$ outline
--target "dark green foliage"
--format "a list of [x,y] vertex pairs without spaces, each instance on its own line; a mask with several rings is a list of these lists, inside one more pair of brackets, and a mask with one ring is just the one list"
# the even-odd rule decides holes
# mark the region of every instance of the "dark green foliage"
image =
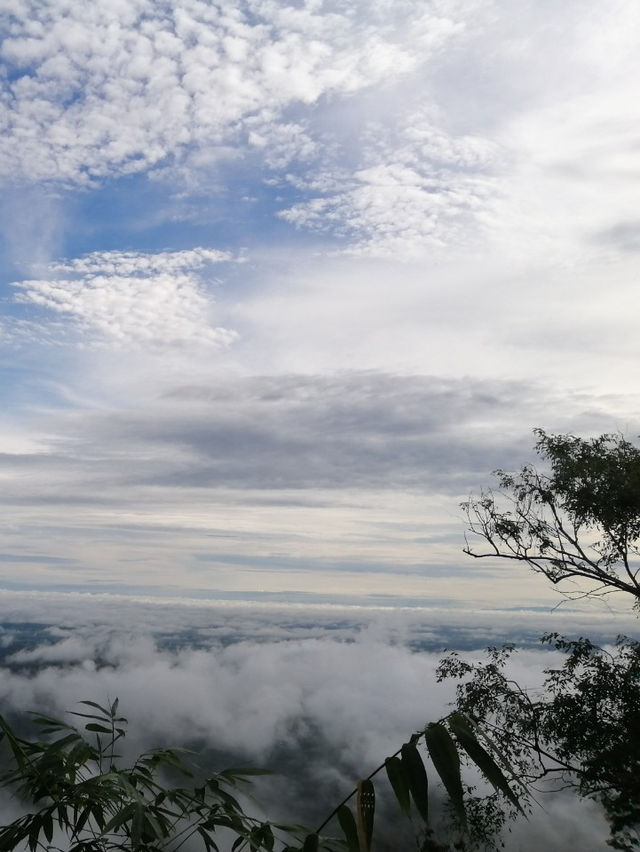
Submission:
[[492,785],[496,791],[502,793],[513,805],[517,810],[524,814],[517,798],[510,787],[504,774],[489,752],[480,744],[468,719],[459,712],[454,712],[448,718],[449,728],[455,735],[457,741],[470,758],[480,769],[486,778]]
[[[118,699],[106,707],[91,701],[81,702],[84,711],[71,714],[84,720],[84,732],[66,722],[40,714],[32,714],[32,721],[42,738],[30,740],[18,737],[5,719],[0,716],[4,764],[0,786],[11,789],[25,807],[27,813],[0,829],[0,852],[6,852],[26,845],[29,850],[67,848],[74,852],[104,852],[117,849],[145,852],[178,848],[191,838],[200,840],[206,852],[218,852],[218,834],[235,836],[233,850],[273,850],[275,840],[273,826],[245,815],[237,797],[238,791],[256,771],[239,769],[226,770],[197,783],[181,752],[175,749],[156,749],[143,753],[131,765],[123,766],[115,746],[125,737],[127,720],[118,714]],[[187,785],[169,786],[160,777],[181,778]]]
[[[441,663],[440,676],[461,678],[456,705],[469,717],[480,720],[482,730],[493,732],[490,744],[499,738],[503,757],[519,780],[524,797],[544,779],[547,789],[573,787],[579,795],[596,798],[602,805],[611,827],[611,846],[622,849],[636,849],[640,842],[637,828],[640,823],[640,644],[628,639],[620,639],[613,653],[599,648],[586,639],[568,641],[554,634],[543,638],[567,655],[562,667],[547,670],[545,683],[533,696],[509,678],[504,669],[514,649],[490,649],[488,661],[474,665],[463,663],[454,655]],[[519,805],[506,791],[502,790],[515,807]],[[484,769],[485,776],[492,781],[492,773]],[[453,730],[457,734],[458,728],[454,721]]]
[[415,742],[403,744],[401,751],[402,759],[402,766],[415,806],[427,826],[429,822],[428,780],[425,768]]
[[447,729],[442,723],[432,723],[427,726],[425,733],[425,738],[428,751],[434,766],[448,793],[455,812],[462,826],[466,828],[466,816],[463,799],[463,793],[460,769],[460,760],[456,746]]
[[401,810],[406,816],[410,816],[411,810],[409,785],[406,772],[406,767],[401,759],[396,756],[388,758],[385,762],[385,767],[388,779]]
[[319,846],[319,836],[315,833],[311,833],[306,837],[302,847],[302,852],[318,852]]
[[355,819],[351,811],[345,804],[338,808],[337,815],[340,826],[346,839],[347,849],[351,852],[359,852],[360,846],[358,838],[357,827]]

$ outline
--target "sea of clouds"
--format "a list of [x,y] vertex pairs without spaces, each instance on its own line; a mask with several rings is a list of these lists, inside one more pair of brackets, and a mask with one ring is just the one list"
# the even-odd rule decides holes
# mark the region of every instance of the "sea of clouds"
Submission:
[[[257,796],[269,817],[317,825],[352,787],[427,722],[442,717],[454,695],[454,683],[436,684],[435,669],[446,647],[479,660],[485,645],[517,640],[523,645],[513,664],[513,675],[534,689],[556,653],[537,648],[534,638],[549,629],[611,641],[619,631],[633,632],[633,618],[595,610],[590,612],[478,611],[448,609],[319,606],[130,598],[115,595],[1,592],[2,713],[36,709],[59,715],[75,708],[85,698],[103,703],[118,697],[130,727],[126,755],[157,745],[195,745],[208,771],[231,765],[267,766],[280,774],[258,784]],[[505,840],[511,850],[563,849],[576,842],[583,850],[602,849],[607,830],[595,804],[558,795],[544,799],[529,821],[516,824]],[[390,848],[405,829],[392,824],[381,835],[380,849]]]

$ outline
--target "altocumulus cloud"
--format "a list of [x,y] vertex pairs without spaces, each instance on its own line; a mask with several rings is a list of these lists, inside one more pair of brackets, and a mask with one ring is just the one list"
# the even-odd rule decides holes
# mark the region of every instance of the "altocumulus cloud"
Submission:
[[288,106],[315,103],[323,95],[351,93],[414,68],[428,55],[441,49],[462,27],[456,3],[445,3],[442,11],[408,0],[397,4],[391,16],[358,0],[342,3],[289,5],[250,1],[234,5],[196,2],[124,2],[105,8],[95,3],[49,1],[43,4],[26,1],[4,13],[2,23],[6,33],[1,55],[11,70],[3,85],[3,139],[0,149],[0,169],[6,174],[85,182],[105,175],[130,173],[146,169],[193,145],[209,147],[252,138],[255,146],[260,144],[260,129],[278,119]]
[[[63,332],[57,337],[48,330],[52,342],[69,343],[69,333],[92,346],[122,347],[128,349],[154,349],[189,345],[218,347],[227,345],[237,337],[234,331],[213,325],[213,299],[202,278],[201,268],[232,259],[231,254],[210,249],[196,248],[182,251],[148,253],[115,251],[94,253],[67,261],[52,262],[46,267],[47,277],[14,282],[16,303],[40,308],[61,315]],[[50,324],[44,317],[42,322],[32,321],[14,326],[16,332],[38,341],[40,331],[48,328]]]

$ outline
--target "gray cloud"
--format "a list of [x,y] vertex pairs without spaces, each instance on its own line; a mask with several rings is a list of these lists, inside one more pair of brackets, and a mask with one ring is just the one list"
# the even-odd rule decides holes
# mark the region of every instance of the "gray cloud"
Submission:
[[633,253],[640,251],[640,223],[636,221],[631,222],[621,222],[596,234],[595,241],[606,246],[619,251]]
[[[369,372],[316,376],[249,377],[187,385],[169,383],[161,390],[150,388],[140,405],[78,406],[38,413],[37,427],[28,434],[31,451],[1,454],[6,552],[34,557],[27,563],[5,563],[7,583],[65,589],[78,585],[95,590],[158,588],[253,599],[377,601],[402,604],[410,598],[487,600],[496,582],[505,600],[547,601],[551,594],[527,575],[486,563],[479,568],[461,556],[464,524],[458,503],[491,482],[490,471],[495,467],[515,468],[532,457],[530,426],[540,425],[552,431],[600,432],[617,427],[597,397],[555,393],[527,383],[403,376]],[[53,555],[60,561],[53,563],[36,559]]]
[[[250,488],[272,490],[318,488],[430,488],[457,495],[486,482],[492,468],[518,466],[530,453],[531,433],[514,422],[564,429],[597,428],[607,415],[598,413],[596,400],[577,400],[578,408],[572,411],[571,401],[525,383],[389,375],[381,373],[348,373],[331,377],[267,376],[226,383],[214,380],[211,385],[174,387],[142,411],[74,414],[59,420],[59,435],[51,440],[52,456],[4,456],[5,465],[63,468],[72,476],[80,472],[105,485],[141,484],[165,487]],[[548,412],[554,409],[553,421],[549,423]]]

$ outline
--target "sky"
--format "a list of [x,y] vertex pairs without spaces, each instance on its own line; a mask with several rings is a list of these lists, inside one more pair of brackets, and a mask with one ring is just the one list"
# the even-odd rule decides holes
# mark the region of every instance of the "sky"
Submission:
[[223,599],[514,608],[548,606],[556,600],[540,580],[513,569],[466,559],[459,502],[489,483],[493,468],[513,469],[532,458],[533,428],[587,435],[619,431],[632,438],[640,431],[637,265],[640,237],[638,212],[640,8],[634,0],[546,2],[491,0],[245,0],[233,3],[190,0],[0,0],[0,154],[0,586],[15,590],[66,590]]

